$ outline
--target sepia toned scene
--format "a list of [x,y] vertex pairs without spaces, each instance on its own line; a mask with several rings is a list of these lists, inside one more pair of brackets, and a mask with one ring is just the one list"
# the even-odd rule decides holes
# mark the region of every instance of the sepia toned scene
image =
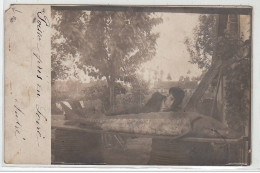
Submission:
[[251,113],[251,17],[252,9],[248,7],[233,8],[199,7],[138,7],[72,6],[53,6],[51,11],[52,17],[51,96],[52,136],[51,140],[52,164],[131,165],[250,165],[251,153],[251,133],[250,129]]

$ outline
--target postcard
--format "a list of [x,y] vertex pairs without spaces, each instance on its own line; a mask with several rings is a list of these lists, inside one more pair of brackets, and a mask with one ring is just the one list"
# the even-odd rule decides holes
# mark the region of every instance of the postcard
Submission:
[[5,72],[4,158],[6,164],[101,165],[133,165],[218,166],[231,165],[246,166],[251,164],[251,120],[252,14],[252,7],[246,6],[143,6],[46,5],[12,5],[5,13]]

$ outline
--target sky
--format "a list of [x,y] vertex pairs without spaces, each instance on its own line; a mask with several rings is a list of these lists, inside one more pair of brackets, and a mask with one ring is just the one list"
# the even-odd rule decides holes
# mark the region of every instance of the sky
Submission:
[[[193,28],[198,24],[198,20],[199,14],[183,13],[161,13],[157,15],[161,16],[163,20],[162,24],[158,25],[154,28],[154,32],[159,32],[160,36],[157,41],[157,53],[155,57],[150,61],[142,65],[145,70],[143,75],[145,79],[148,79],[148,69],[159,70],[163,70],[164,74],[163,79],[166,80],[167,74],[170,73],[173,81],[179,80],[179,76],[190,76],[188,77],[198,76],[202,73],[195,63],[195,65],[189,62],[190,58],[189,54],[184,43],[186,37],[193,37]],[[190,70],[190,74],[186,73]]]

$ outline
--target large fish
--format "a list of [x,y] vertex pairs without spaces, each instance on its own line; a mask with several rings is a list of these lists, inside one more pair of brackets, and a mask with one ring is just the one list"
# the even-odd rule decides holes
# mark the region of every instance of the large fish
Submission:
[[131,114],[112,116],[95,117],[87,118],[77,118],[69,121],[65,124],[86,128],[90,126],[96,128],[106,131],[120,132],[125,133],[131,133],[145,135],[160,135],[173,136],[180,137],[186,135],[190,135],[198,137],[204,137],[227,138],[237,138],[241,137],[234,131],[222,123],[218,121],[213,118],[199,114],[195,112],[155,112],[153,113],[149,113]]

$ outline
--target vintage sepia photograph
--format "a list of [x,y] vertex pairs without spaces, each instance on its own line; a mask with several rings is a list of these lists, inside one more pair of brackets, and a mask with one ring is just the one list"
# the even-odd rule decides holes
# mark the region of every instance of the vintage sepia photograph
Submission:
[[251,66],[252,8],[247,6],[226,7],[206,6],[208,7],[163,6],[51,6],[51,138],[51,164],[96,165],[172,165],[181,166],[185,165],[214,166],[234,165],[245,166],[251,164]]

